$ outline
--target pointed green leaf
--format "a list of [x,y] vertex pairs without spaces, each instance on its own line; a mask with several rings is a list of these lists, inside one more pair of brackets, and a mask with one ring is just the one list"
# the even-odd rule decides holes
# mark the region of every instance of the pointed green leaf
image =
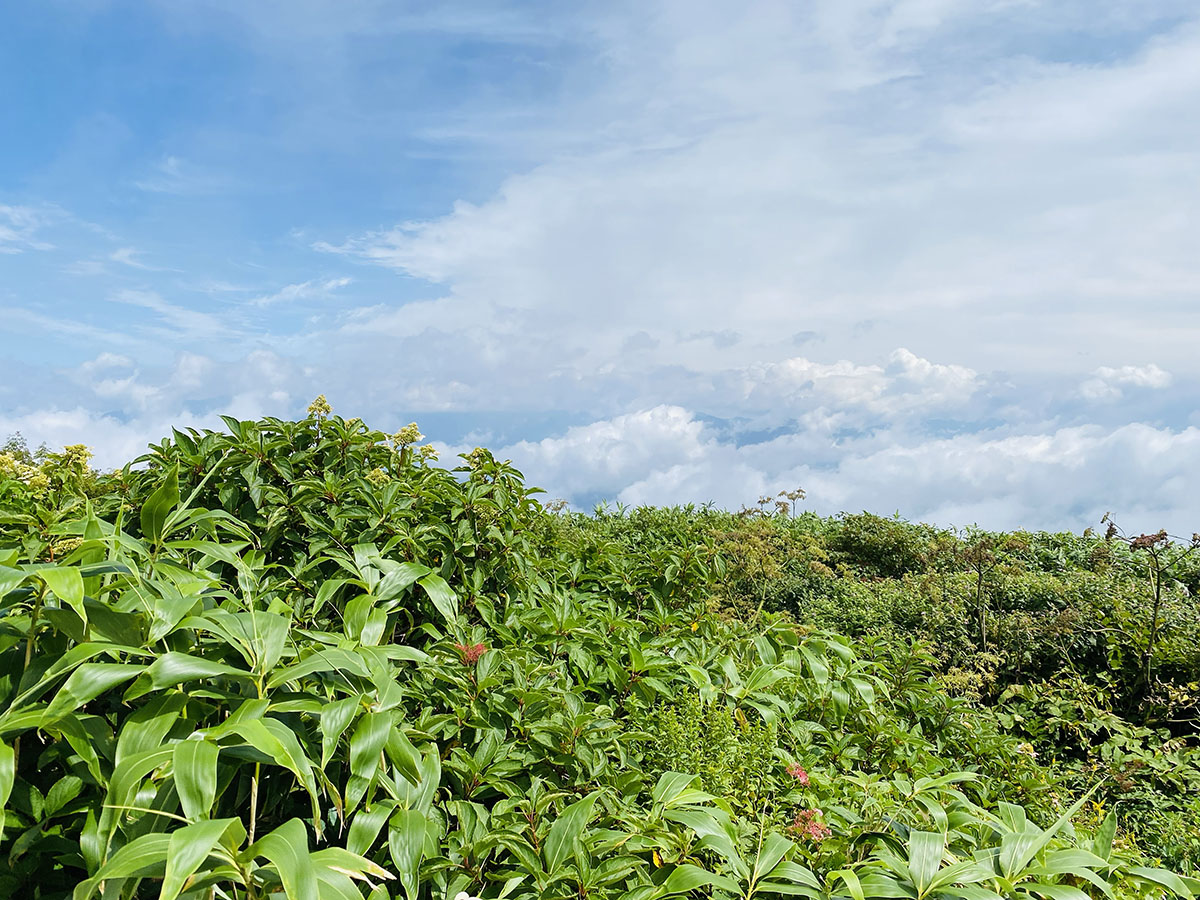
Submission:
[[131,877],[142,877],[161,874],[167,858],[169,839],[168,835],[155,833],[140,836],[116,851],[110,859],[92,877],[81,883],[74,889],[73,900],[90,900],[99,884],[105,883],[106,890],[119,887],[123,881]]
[[908,841],[909,869],[914,885],[922,895],[926,892],[940,868],[945,848],[945,834],[914,831],[910,832]]
[[418,582],[425,591],[436,608],[447,622],[453,625],[457,622],[458,615],[457,598],[446,582],[438,574],[430,573],[420,578]]
[[552,825],[545,841],[545,857],[548,873],[552,875],[571,853],[572,846],[581,836],[591,816],[593,808],[598,797],[598,793],[592,793],[565,808]]
[[189,739],[177,743],[174,748],[173,765],[175,787],[185,816],[192,821],[208,818],[215,800],[217,783],[217,765],[219,750],[216,744],[204,739]]
[[410,900],[416,900],[419,886],[419,868],[424,852],[428,825],[426,817],[416,809],[401,809],[396,811],[390,820],[388,838],[390,853],[406,897]]
[[162,482],[144,503],[140,513],[141,536],[152,544],[156,544],[160,542],[168,515],[180,502],[178,479],[178,471],[177,467],[166,472]]
[[103,663],[84,663],[74,670],[49,704],[43,716],[43,727],[60,719],[119,684],[140,674],[146,669],[142,665]]
[[185,826],[171,833],[169,838],[164,876],[158,900],[175,900],[184,889],[187,883],[217,846],[226,832],[232,832],[234,836],[232,843],[239,845],[246,835],[240,819],[227,818],[200,822]]
[[661,886],[661,896],[667,896],[677,894],[686,893],[704,886],[712,886],[736,895],[740,892],[738,883],[732,879],[709,872],[697,866],[689,864],[677,865]]
[[293,818],[257,841],[241,855],[245,863],[264,856],[275,868],[283,885],[288,900],[319,900],[318,882],[309,850],[307,829],[301,819]]
[[81,571],[76,567],[60,566],[36,570],[38,575],[44,581],[51,592],[75,611],[86,625],[87,615],[84,603],[84,586]]

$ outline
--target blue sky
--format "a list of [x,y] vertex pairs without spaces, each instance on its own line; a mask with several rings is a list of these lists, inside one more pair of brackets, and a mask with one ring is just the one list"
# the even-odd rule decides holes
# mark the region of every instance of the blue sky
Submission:
[[1063,0],[809,0],[805,2],[469,3],[53,0],[9,5],[0,38],[0,430],[55,444],[85,441],[114,466],[179,424],[218,426],[218,414],[297,416],[316,393],[385,429],[416,419],[448,457],[482,443],[511,458],[551,494],[575,501],[752,503],[759,495],[802,484],[820,512],[863,508],[952,524],[1086,528],[1109,509],[1132,528],[1198,528],[1200,337],[1200,12],[1183,0],[1096,4]]

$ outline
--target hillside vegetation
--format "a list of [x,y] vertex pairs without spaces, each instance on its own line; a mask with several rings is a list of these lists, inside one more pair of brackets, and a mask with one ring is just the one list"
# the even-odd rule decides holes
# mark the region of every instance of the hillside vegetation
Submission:
[[512,466],[480,448],[444,469],[412,425],[391,436],[334,415],[321,399],[302,422],[226,420],[228,432],[179,431],[119,472],[93,472],[84,447],[31,454],[18,440],[0,458],[0,894],[17,897],[353,899],[661,900],[665,897],[962,900],[1195,896],[1200,855],[1200,708],[1200,563],[1191,544],[1150,536],[952,532],[861,513],[825,519],[797,511],[798,492],[737,515],[704,508],[601,510],[589,516],[548,509]]

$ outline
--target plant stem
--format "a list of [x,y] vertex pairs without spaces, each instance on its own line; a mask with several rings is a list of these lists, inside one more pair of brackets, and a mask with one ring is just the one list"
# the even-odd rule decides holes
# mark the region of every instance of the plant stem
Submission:
[[256,762],[250,790],[250,822],[248,832],[248,843],[253,843],[255,839],[256,827],[256,819],[258,800],[258,792],[261,764]]
[[[24,656],[24,665],[23,672],[28,670],[31,663],[35,632],[41,606],[43,602],[45,593],[45,586],[39,592],[32,611]],[[19,763],[21,738],[19,734],[14,740],[13,745],[14,756],[13,763],[14,773]]]

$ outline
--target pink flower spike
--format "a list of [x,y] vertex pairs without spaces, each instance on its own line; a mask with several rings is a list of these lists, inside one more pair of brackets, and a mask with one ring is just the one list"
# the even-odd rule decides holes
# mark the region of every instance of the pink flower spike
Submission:
[[787,830],[797,837],[804,838],[816,843],[820,843],[832,835],[831,829],[819,819],[823,813],[818,809],[804,809],[797,811],[794,822]]
[[479,643],[472,645],[460,643],[456,643],[454,646],[461,658],[463,665],[472,665],[489,650],[484,643]]
[[809,775],[803,767],[798,763],[791,763],[786,768],[787,774],[797,781],[801,786],[808,787],[810,783]]

